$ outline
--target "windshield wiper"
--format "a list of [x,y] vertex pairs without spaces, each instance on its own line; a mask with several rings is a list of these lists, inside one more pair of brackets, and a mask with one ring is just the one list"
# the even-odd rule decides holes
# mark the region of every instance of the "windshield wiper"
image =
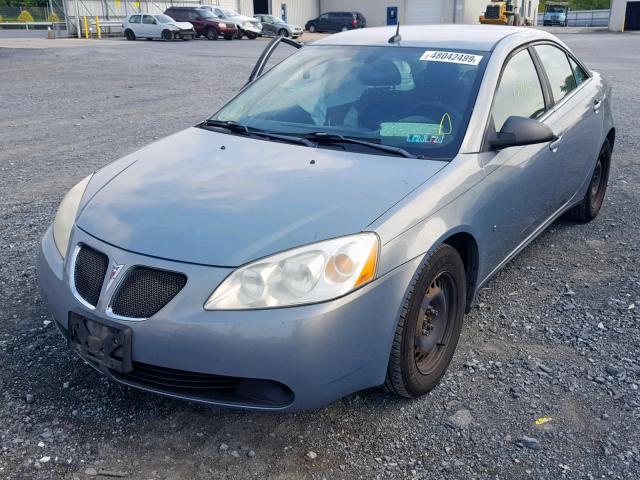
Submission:
[[306,134],[301,137],[320,143],[324,142],[337,144],[342,143],[347,143],[361,145],[389,153],[408,158],[414,158],[421,159],[424,157],[414,155],[400,147],[392,146],[354,138],[341,135],[322,132],[315,132]]
[[232,132],[254,137],[259,138],[265,138],[283,141],[283,142],[299,144],[309,147],[317,148],[317,144],[310,140],[304,137],[285,135],[260,130],[250,129],[246,125],[233,121],[225,121],[213,119],[208,119],[201,125],[225,129]]

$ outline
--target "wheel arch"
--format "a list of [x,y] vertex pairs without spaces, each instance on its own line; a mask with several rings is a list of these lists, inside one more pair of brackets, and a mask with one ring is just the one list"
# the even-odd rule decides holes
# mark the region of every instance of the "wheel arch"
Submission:
[[478,244],[474,236],[465,231],[460,231],[446,238],[440,243],[449,245],[457,251],[461,258],[465,269],[466,283],[466,300],[465,313],[469,313],[475,294],[478,273],[479,259]]
[[614,127],[612,127],[607,134],[606,137],[608,139],[611,146],[613,149],[615,140],[616,132]]

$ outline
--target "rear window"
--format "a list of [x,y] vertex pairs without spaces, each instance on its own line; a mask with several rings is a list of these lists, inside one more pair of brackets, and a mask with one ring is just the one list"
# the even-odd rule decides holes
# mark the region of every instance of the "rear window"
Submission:
[[402,148],[417,156],[448,159],[456,155],[466,130],[471,111],[489,54],[485,52],[402,47],[398,48],[363,46],[308,46],[291,56],[261,77],[222,109],[214,118],[225,121],[234,121],[255,129],[298,136],[318,132],[341,135]]

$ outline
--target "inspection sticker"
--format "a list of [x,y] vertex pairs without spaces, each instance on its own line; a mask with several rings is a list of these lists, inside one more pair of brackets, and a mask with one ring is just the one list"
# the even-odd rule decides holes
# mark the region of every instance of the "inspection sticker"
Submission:
[[419,60],[426,61],[431,61],[472,65],[478,66],[483,57],[482,55],[478,55],[466,53],[439,51],[425,51]]

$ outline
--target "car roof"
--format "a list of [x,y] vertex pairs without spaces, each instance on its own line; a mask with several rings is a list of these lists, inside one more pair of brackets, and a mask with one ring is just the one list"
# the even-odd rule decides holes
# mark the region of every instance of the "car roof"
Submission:
[[484,51],[490,51],[500,42],[508,37],[515,43],[542,39],[558,41],[554,36],[543,31],[531,28],[491,25],[470,25],[453,24],[449,25],[400,25],[400,33],[402,40],[397,44],[391,45],[387,42],[396,32],[396,26],[356,29],[328,36],[315,42],[314,45],[331,45],[386,46],[429,47],[443,47],[455,49],[464,49]]

